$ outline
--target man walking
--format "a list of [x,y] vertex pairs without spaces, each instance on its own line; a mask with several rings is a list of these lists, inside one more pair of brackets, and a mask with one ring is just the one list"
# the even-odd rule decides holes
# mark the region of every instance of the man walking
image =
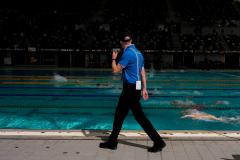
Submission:
[[124,52],[121,59],[118,64],[116,64],[117,52],[113,52],[112,57],[112,65],[113,73],[116,74],[122,72],[123,89],[119,99],[118,105],[116,109],[114,121],[113,125],[113,129],[108,141],[104,143],[100,143],[99,147],[104,148],[113,149],[117,149],[117,138],[119,134],[124,120],[127,115],[129,110],[131,109],[134,116],[137,122],[138,122],[154,143],[153,147],[148,149],[149,152],[157,152],[162,150],[166,145],[165,143],[144,114],[141,108],[140,98],[141,92],[141,86],[142,88],[142,95],[144,100],[148,100],[148,95],[146,85],[146,79],[144,65],[143,57],[140,51],[135,48],[135,45],[132,44],[132,40],[130,34],[124,31],[120,36],[120,42],[122,49],[123,47]]

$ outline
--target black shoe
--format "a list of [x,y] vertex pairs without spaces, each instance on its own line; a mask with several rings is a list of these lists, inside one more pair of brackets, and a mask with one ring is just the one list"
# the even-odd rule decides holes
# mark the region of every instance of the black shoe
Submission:
[[157,144],[159,145],[155,144],[154,143],[153,147],[149,148],[148,151],[149,152],[155,152],[162,151],[162,150],[166,145],[166,143],[164,142],[161,144]]
[[99,147],[101,148],[105,148],[115,150],[117,149],[118,142],[107,142],[103,143],[100,143]]

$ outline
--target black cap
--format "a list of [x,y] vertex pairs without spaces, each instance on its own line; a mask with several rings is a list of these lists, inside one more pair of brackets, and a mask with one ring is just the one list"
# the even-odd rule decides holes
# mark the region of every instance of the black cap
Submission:
[[122,32],[120,36],[120,41],[127,42],[131,40],[131,35],[130,34],[126,32]]

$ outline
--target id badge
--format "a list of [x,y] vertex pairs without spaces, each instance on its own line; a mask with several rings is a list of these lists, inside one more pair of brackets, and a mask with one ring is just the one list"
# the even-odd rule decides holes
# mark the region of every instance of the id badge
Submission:
[[136,90],[141,90],[141,81],[136,81]]

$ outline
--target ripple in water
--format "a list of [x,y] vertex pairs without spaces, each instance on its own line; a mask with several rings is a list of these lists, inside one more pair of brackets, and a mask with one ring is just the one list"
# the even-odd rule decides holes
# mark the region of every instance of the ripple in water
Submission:
[[61,82],[67,82],[68,80],[68,79],[62,76],[58,75],[54,75],[54,81]]

